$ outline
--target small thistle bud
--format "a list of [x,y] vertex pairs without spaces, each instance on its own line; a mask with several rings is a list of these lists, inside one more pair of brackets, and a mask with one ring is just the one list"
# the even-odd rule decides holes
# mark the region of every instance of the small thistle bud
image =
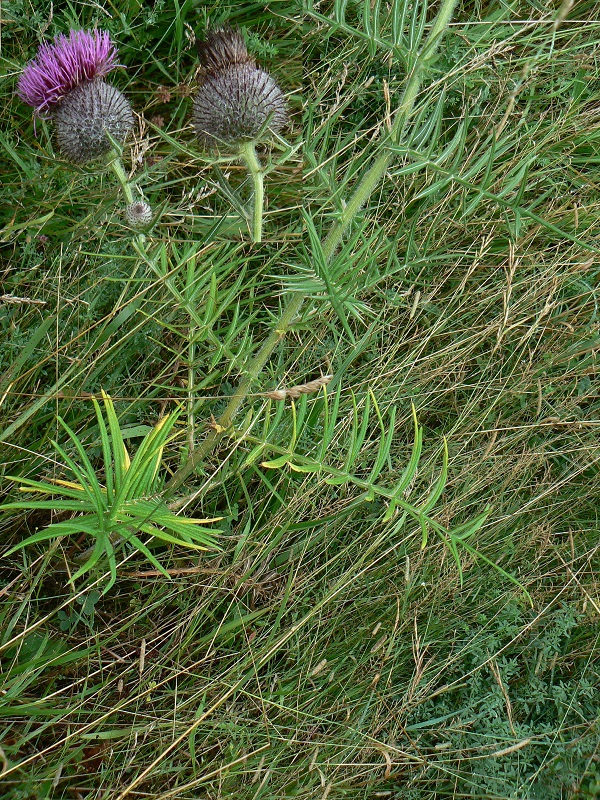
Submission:
[[18,93],[22,100],[32,106],[38,116],[49,115],[55,122],[58,147],[65,157],[76,163],[81,164],[94,160],[108,152],[111,145],[106,133],[122,143],[134,124],[133,113],[125,95],[101,79],[116,66],[116,50],[107,31],[71,31],[68,37],[60,33],[51,44],[42,44],[37,55],[26,67],[19,80]]
[[143,201],[135,201],[127,206],[125,213],[127,222],[133,227],[143,227],[147,225],[151,222],[153,215],[151,207],[149,204]]
[[236,31],[227,29],[210,33],[205,41],[198,44],[201,63],[205,71],[204,79],[194,101],[193,122],[198,139],[204,147],[225,147],[230,148],[258,140],[266,124],[268,130],[276,132],[283,128],[287,119],[285,98],[281,90],[270,75],[257,67],[248,53],[241,34]]

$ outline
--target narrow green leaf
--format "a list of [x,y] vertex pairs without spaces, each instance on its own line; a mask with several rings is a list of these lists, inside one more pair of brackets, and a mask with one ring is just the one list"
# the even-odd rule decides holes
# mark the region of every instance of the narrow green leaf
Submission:
[[427,513],[433,508],[443,491],[447,480],[448,462],[448,452],[447,441],[444,436],[443,443],[443,460],[441,472],[433,488],[424,504],[420,507],[421,513]]
[[387,423],[388,427],[387,433],[377,406],[376,409],[382,432],[382,436],[375,463],[369,476],[368,483],[374,483],[379,475],[389,457],[391,447],[394,435],[394,428],[396,411],[396,407],[392,406],[390,412],[390,416]]
[[29,489],[43,494],[58,495],[64,495],[71,498],[83,501],[86,496],[84,488],[78,489],[60,484],[41,482],[18,476],[7,476],[8,479],[25,485],[26,489],[21,489],[21,491],[28,491]]
[[323,463],[326,458],[329,446],[334,437],[339,413],[339,409],[342,389],[342,385],[340,381],[333,399],[333,403],[330,410],[329,405],[327,387],[323,387],[323,401],[324,405],[323,424],[323,431],[321,444],[317,461]]
[[[81,442],[75,433],[59,415],[57,419],[73,443],[76,449],[80,459],[81,465],[77,465],[77,469],[83,469],[88,481],[89,490],[92,492],[96,500],[96,507],[101,514],[106,506],[106,496],[99,484],[97,478],[96,473],[85,451]],[[55,445],[55,448],[64,456],[64,452]]]
[[427,523],[425,519],[422,515],[419,515],[419,521],[421,529],[422,536],[421,541],[421,550],[425,549],[428,539],[428,534]]
[[391,4],[392,8],[391,12],[392,20],[392,40],[395,45],[400,45],[403,43],[404,35],[404,31],[406,20],[406,16],[409,9],[409,3],[404,0],[392,0]]
[[[361,451],[365,438],[369,421],[370,415],[371,393],[367,393],[365,397],[365,403],[360,428],[357,433],[357,426],[353,422],[353,427],[351,445],[348,452],[348,456],[344,465],[343,471],[350,473]],[[358,410],[354,394],[352,394],[354,419],[358,420]]]
[[99,428],[104,464],[104,469],[106,486],[107,504],[110,504],[114,499],[114,468],[108,433],[104,419],[97,398],[92,398]]
[[350,480],[350,476],[334,476],[325,479],[325,483],[329,485],[336,486],[341,486],[347,484]]
[[291,461],[289,461],[288,464],[291,470],[298,473],[319,473],[322,469],[321,465],[317,464],[295,464]]
[[51,539],[66,535],[77,535],[81,533],[87,533],[94,536],[99,534],[96,517],[92,515],[84,515],[72,521],[55,523],[42,530],[37,532],[26,538],[9,549],[5,555],[6,557],[26,546]]
[[173,536],[165,531],[152,525],[144,523],[138,526],[140,530],[151,535],[160,540],[167,542],[167,543],[190,548],[202,551],[209,549],[209,546],[196,544]]
[[394,488],[393,493],[395,497],[399,497],[409,485],[415,476],[418,466],[422,449],[423,432],[421,427],[418,423],[414,404],[411,404],[412,408],[412,413],[414,428],[414,437],[413,446],[410,459],[400,479]]
[[171,577],[165,568],[155,557],[141,540],[136,535],[131,535],[129,539],[130,543],[134,545],[141,553],[145,555],[149,562],[160,572],[171,581]]
[[[102,396],[111,435],[111,442],[112,460],[114,464],[115,484],[114,489],[116,493],[120,492],[129,464],[129,458],[127,452],[121,433],[120,428],[112,400],[103,390]],[[97,411],[98,419],[103,415],[98,405]]]
[[61,456],[64,462],[69,468],[75,477],[77,482],[82,488],[83,491],[98,513],[101,513],[105,505],[103,499],[95,492],[96,487],[89,484],[89,480],[87,475],[56,441],[52,440],[52,444],[57,453]]
[[10,502],[0,506],[0,512],[7,510],[69,510],[79,512],[89,510],[89,506],[84,501],[80,502],[73,500],[60,500],[41,501],[22,501]]
[[106,549],[107,541],[112,550],[108,536],[103,535],[97,537],[92,552],[89,557],[75,573],[72,577],[73,582],[77,580],[91,570],[98,564],[103,553]]
[[530,594],[521,582],[490,559],[484,555],[461,538],[458,540],[463,547],[474,557],[483,561],[493,568],[497,572],[516,586],[524,593],[533,608],[534,604]]

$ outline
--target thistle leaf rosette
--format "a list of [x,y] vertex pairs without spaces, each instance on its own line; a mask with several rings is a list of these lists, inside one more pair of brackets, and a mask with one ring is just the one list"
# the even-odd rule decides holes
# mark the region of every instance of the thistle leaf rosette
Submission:
[[24,547],[63,536],[87,536],[95,542],[83,555],[83,563],[70,580],[75,581],[95,568],[108,566],[111,576],[104,590],[105,594],[117,580],[117,553],[125,547],[136,549],[149,560],[158,571],[168,577],[168,573],[151,550],[152,542],[182,546],[195,551],[220,550],[214,535],[222,531],[211,526],[221,518],[189,518],[175,514],[169,507],[161,494],[163,483],[161,471],[162,456],[165,445],[174,438],[173,428],[178,414],[164,416],[146,435],[131,459],[111,398],[103,393],[104,415],[99,403],[94,399],[103,458],[101,470],[97,473],[78,436],[63,420],[59,421],[76,453],[75,458],[55,441],[53,445],[64,466],[68,479],[33,480],[25,477],[12,477],[20,486],[20,492],[45,498],[9,502],[0,506],[0,514],[17,510],[62,512],[69,517],[65,520],[53,523],[20,541],[8,551],[7,556]]
[[117,66],[116,48],[106,31],[71,30],[68,35],[58,34],[52,44],[41,44],[36,57],[25,67],[18,83],[18,96],[33,108],[37,116],[50,118],[55,122],[57,144],[61,153],[74,164],[85,164],[110,152],[111,146],[107,133],[121,144],[133,127],[134,119],[129,102],[120,90],[104,81],[104,77]]

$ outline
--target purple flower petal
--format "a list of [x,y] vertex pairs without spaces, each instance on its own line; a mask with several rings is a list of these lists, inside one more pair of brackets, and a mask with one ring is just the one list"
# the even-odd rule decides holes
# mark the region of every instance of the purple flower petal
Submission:
[[37,55],[25,68],[18,82],[18,95],[23,101],[32,106],[37,114],[42,114],[54,106],[72,89],[84,81],[104,76],[116,66],[117,52],[108,32],[96,30],[92,31],[71,30],[68,36],[59,33],[55,38],[53,44],[41,44]]

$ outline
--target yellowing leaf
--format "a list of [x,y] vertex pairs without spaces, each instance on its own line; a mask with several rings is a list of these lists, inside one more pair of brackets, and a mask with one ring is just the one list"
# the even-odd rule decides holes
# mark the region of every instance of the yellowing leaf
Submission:
[[60,479],[51,479],[53,483],[80,491],[84,491],[81,485],[74,482],[64,480]]
[[289,466],[293,471],[301,473],[315,473],[321,471],[321,467],[317,464],[311,465],[296,465],[289,461]]
[[[25,492],[36,492],[44,494],[55,494],[54,489],[48,485],[47,489],[42,486],[36,487],[20,486],[18,491]],[[60,479],[54,479],[50,478],[49,480],[54,484],[67,487],[82,492],[84,491],[83,487],[79,484],[73,482]]]
[[157,432],[161,430],[164,426],[170,417],[170,414],[168,414],[164,416],[155,424],[154,429]]
[[278,469],[286,465],[290,461],[291,456],[285,455],[273,460],[260,462],[262,466],[268,469]]
[[126,447],[123,443],[124,459],[124,467],[125,471],[128,471],[130,467],[131,463],[129,455]]

